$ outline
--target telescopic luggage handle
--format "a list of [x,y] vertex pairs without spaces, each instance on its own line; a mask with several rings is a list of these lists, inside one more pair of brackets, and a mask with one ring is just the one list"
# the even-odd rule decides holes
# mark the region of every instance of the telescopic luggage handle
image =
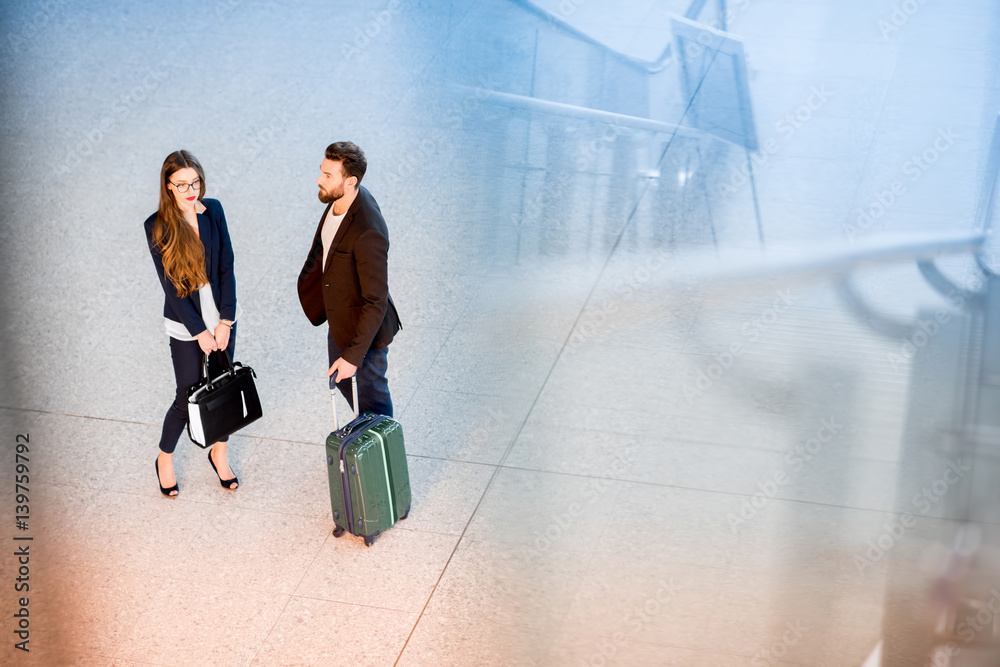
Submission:
[[[331,390],[331,402],[333,411],[335,430],[340,429],[336,403],[336,395],[337,391],[336,382],[331,374],[330,382]],[[351,377],[352,384],[353,410],[355,419],[359,417],[358,404],[357,377],[356,374]]]

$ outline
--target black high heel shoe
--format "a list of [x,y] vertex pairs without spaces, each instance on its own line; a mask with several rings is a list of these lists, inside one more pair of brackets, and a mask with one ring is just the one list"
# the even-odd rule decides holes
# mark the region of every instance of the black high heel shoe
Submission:
[[164,488],[160,480],[160,475],[158,463],[158,457],[154,462],[155,467],[159,486],[161,493],[165,496],[169,498],[176,498],[178,494],[172,494],[170,493],[177,490],[179,494],[179,488],[177,484],[176,484],[169,488]]
[[[227,490],[237,490],[239,482],[238,477],[235,476],[228,480],[222,480],[221,476],[212,458],[212,453],[214,448],[209,450],[208,454],[208,458],[213,469],[219,477],[220,485]],[[237,486],[231,486],[235,483]]]

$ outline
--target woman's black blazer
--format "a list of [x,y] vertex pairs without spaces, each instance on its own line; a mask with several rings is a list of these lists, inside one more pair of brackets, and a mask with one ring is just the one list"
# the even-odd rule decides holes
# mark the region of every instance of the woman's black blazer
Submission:
[[[223,208],[218,200],[206,198],[201,201],[207,211],[197,215],[200,238],[205,251],[206,271],[221,319],[234,320],[236,311],[236,286],[234,272],[234,256]],[[147,242],[165,297],[163,313],[165,317],[183,324],[193,337],[206,330],[201,312],[200,301],[197,291],[186,297],[179,297],[175,286],[165,275],[160,251],[153,244],[152,233],[157,214],[153,213],[144,223]]]

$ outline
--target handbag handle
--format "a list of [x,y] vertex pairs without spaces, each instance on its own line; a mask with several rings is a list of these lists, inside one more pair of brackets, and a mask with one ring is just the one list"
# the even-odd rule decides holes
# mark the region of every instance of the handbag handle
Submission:
[[231,374],[236,373],[228,354],[225,350],[214,350],[209,353],[203,355],[202,376],[205,379],[210,390],[213,389],[213,384],[208,372],[209,357],[212,355],[221,355],[224,361],[225,371]]

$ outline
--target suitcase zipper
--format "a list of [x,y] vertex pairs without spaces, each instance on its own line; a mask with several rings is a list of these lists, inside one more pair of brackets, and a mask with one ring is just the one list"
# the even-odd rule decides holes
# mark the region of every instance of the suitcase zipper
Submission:
[[[352,534],[356,535],[360,534],[356,525],[350,491],[350,483],[349,476],[345,470],[344,456],[346,447],[359,437],[363,431],[351,433],[342,439],[338,449],[338,458],[340,462],[341,475],[342,479],[342,491],[346,517],[346,521],[348,528]],[[387,418],[382,414],[373,418],[368,427],[374,426]]]

